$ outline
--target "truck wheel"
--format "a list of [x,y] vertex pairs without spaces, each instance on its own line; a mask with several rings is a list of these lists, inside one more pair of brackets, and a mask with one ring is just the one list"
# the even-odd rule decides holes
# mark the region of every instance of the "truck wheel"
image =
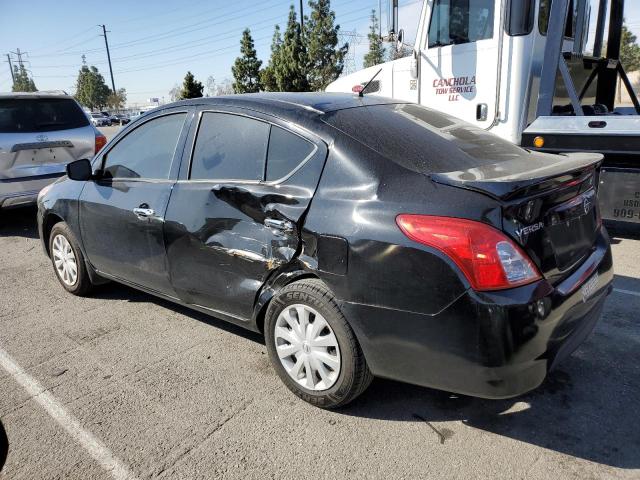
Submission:
[[270,303],[265,317],[265,337],[270,359],[280,378],[291,391],[304,400],[316,406],[329,409],[344,406],[365,391],[373,379],[355,335],[341,312],[333,295],[322,282],[316,279],[305,279],[286,286]]
[[54,225],[51,231],[49,241],[49,251],[54,270],[58,279],[63,287],[69,292],[75,295],[80,296],[86,295],[91,290],[92,286],[86,267],[83,255],[73,234],[66,223],[61,222]]

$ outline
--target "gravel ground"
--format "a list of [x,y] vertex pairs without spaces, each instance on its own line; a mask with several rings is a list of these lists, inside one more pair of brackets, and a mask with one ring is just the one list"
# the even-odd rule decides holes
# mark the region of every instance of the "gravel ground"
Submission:
[[282,385],[269,364],[262,337],[116,284],[105,285],[91,298],[76,298],[63,291],[38,243],[33,209],[0,212],[0,364],[0,444],[4,428],[8,441],[8,455],[0,479],[201,478],[422,478],[561,479],[640,478],[640,324],[640,240],[615,238],[616,286],[595,333],[534,392],[510,401],[486,401],[378,379],[355,403],[337,412],[322,411],[297,399]]

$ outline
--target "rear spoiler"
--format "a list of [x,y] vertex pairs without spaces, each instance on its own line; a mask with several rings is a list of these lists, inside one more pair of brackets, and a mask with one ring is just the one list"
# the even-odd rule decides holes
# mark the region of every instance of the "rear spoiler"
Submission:
[[501,200],[507,200],[521,194],[523,190],[534,190],[542,192],[555,187],[562,183],[581,183],[600,166],[603,160],[603,155],[594,153],[573,153],[557,155],[553,155],[531,152],[530,156],[505,161],[463,171],[430,174],[431,179],[437,183],[478,191]]

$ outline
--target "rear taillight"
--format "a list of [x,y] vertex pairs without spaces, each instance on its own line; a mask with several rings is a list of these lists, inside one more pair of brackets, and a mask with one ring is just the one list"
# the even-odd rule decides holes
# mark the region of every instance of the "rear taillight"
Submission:
[[484,291],[506,289],[531,283],[542,278],[536,267],[524,252],[510,239],[500,231],[484,223],[463,219],[446,217],[402,214],[397,217],[396,222],[405,235],[412,240],[439,250],[451,258],[462,271],[475,291]]
[[107,138],[103,135],[99,133],[95,135],[95,154],[97,154],[103,146],[107,143]]

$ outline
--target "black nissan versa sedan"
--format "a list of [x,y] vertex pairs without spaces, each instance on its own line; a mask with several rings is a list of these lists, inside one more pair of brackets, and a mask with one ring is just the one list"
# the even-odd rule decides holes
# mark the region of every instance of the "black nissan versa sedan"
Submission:
[[111,279],[263,333],[272,363],[287,387],[304,400],[325,408],[342,406],[361,394],[375,375],[488,399],[517,396],[540,385],[548,370],[585,340],[600,316],[613,279],[611,247],[599,214],[597,196],[599,156],[590,154],[550,155],[529,152],[447,115],[412,104],[380,98],[333,94],[259,94],[189,100],[158,108],[128,125],[93,158],[68,164],[67,175],[39,195],[38,221],[40,236],[62,287],[76,295],[86,295],[93,286]]

